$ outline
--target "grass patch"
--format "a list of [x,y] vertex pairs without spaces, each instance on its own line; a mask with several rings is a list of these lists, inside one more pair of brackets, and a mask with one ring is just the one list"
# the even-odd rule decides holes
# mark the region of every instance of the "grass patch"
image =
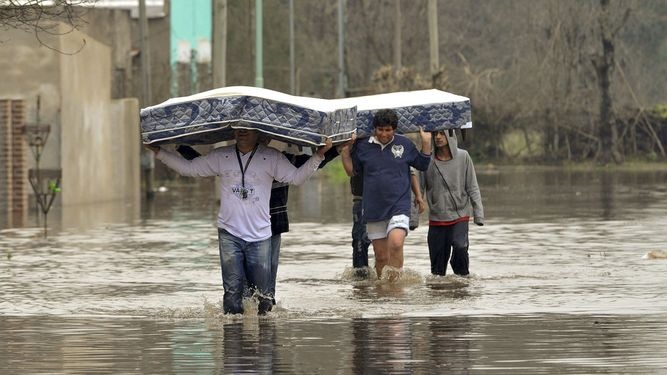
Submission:
[[540,133],[535,131],[523,131],[518,129],[505,133],[501,140],[501,144],[503,151],[513,159],[520,158],[535,158],[543,156],[543,152],[540,145],[542,144],[542,137]]
[[333,161],[325,166],[321,171],[324,176],[334,182],[344,182],[350,180],[346,173],[343,167],[342,162],[338,161]]

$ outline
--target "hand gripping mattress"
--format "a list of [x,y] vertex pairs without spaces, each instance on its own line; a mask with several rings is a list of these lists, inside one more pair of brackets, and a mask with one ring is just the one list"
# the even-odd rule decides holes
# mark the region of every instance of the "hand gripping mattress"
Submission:
[[233,139],[233,129],[240,128],[256,129],[276,139],[295,144],[307,146],[322,145],[326,136],[331,138],[335,143],[349,139],[355,130],[355,122],[356,110],[354,106],[340,107],[338,103],[323,99],[293,96],[270,90],[252,87],[237,86],[217,89],[186,97],[174,98],[157,105],[141,109],[141,136],[144,144],[153,144],[181,143],[186,144],[208,144]]
[[261,88],[238,86],[217,89],[186,97],[170,99],[160,104],[141,110],[141,133],[143,144],[163,144],[172,143],[195,144],[208,144],[233,139],[233,128],[257,129],[273,138],[294,144],[306,146],[322,145],[325,137],[331,137],[336,143],[348,140],[355,131],[361,137],[371,134],[373,114],[379,109],[392,108],[397,112],[399,119],[397,132],[402,133],[418,132],[420,126],[429,131],[457,128],[468,128],[472,126],[470,102],[468,98],[435,89],[382,94],[331,100],[294,96]]

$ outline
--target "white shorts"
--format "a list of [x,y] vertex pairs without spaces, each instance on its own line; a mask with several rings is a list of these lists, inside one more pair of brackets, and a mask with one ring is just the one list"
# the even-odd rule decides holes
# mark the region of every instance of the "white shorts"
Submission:
[[388,220],[373,222],[368,222],[366,225],[368,238],[371,240],[381,239],[387,237],[390,231],[396,228],[404,229],[407,235],[409,231],[409,223],[410,219],[409,216],[400,214],[402,215],[396,215],[392,217]]

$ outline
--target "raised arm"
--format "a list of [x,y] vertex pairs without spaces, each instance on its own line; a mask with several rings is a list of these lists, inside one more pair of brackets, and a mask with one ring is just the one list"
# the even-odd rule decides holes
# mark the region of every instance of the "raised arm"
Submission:
[[298,168],[291,164],[285,156],[276,150],[275,151],[278,156],[275,165],[274,174],[273,176],[275,180],[292,184],[299,185],[306,181],[318,168],[324,159],[325,153],[332,148],[332,142],[330,138],[327,138],[324,146],[319,147],[315,153],[302,165]]
[[202,157],[191,160],[186,159],[178,153],[171,152],[155,145],[146,145],[146,147],[155,153],[155,157],[161,161],[166,165],[180,174],[180,175],[192,177],[204,177],[217,175],[219,172],[216,166],[215,157],[216,150]]
[[432,134],[429,132],[424,131],[423,127],[420,127],[419,130],[422,143],[421,152],[426,155],[430,155],[432,150]]
[[338,146],[338,150],[341,157],[341,161],[345,171],[347,175],[351,177],[354,176],[353,164],[351,156],[351,148],[353,144],[356,139],[356,133],[352,135],[350,140]]

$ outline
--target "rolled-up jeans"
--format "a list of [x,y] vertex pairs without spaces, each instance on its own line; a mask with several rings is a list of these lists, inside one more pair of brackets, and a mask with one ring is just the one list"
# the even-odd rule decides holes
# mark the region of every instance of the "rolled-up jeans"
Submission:
[[271,306],[273,297],[270,291],[271,285],[271,239],[253,242],[249,242],[235,236],[223,229],[218,228],[219,244],[219,251],[224,292],[223,309],[225,313],[238,314],[243,312],[242,300],[244,287],[246,281],[255,288],[259,296],[259,313],[265,313]]

